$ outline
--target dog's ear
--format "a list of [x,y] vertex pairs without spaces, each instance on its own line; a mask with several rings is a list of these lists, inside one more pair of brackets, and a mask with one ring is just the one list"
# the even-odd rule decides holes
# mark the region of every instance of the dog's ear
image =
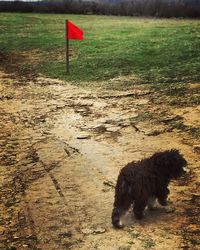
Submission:
[[154,154],[152,158],[153,158],[154,166],[155,164],[156,168],[161,170],[162,168],[162,171],[168,173],[166,172],[170,172],[173,164],[174,156],[172,156],[177,154],[177,150],[168,150],[163,152],[158,152]]
[[171,150],[167,152],[172,153],[170,154],[176,158],[179,158],[181,154],[180,153],[178,149],[171,149]]
[[152,157],[153,162],[156,166],[157,167],[162,167],[169,164],[170,159],[169,158],[167,154],[167,150],[166,152],[159,152],[155,153]]
[[171,152],[172,158],[174,161],[175,162],[179,162],[180,165],[183,166],[187,165],[187,162],[183,156],[179,151],[180,150],[174,149],[172,149]]

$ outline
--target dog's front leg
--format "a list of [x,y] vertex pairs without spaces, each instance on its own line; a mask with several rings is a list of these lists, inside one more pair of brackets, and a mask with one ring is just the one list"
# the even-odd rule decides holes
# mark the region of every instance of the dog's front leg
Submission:
[[148,200],[135,200],[134,205],[134,209],[133,209],[135,217],[138,219],[142,219],[144,216],[144,210],[148,202]]
[[114,206],[112,213],[112,223],[115,228],[123,228],[124,225],[123,224],[121,221],[121,217],[123,213],[123,210],[119,208],[115,207]]
[[131,188],[127,182],[126,181],[123,175],[119,175],[117,182],[117,184],[115,190],[115,199],[112,214],[112,223],[115,228],[121,228],[124,226],[121,220],[122,215],[126,213],[127,209],[128,210],[132,203],[132,198],[130,195]]
[[122,215],[124,215],[127,211],[131,205],[132,199],[131,201],[130,197],[126,196],[122,198],[123,197],[120,197],[121,199],[116,195],[116,196],[112,213],[112,223],[115,228],[123,228],[124,226],[121,220]]
[[161,204],[159,205],[166,206],[168,204],[167,200],[169,193],[169,189],[168,188],[164,188],[157,194],[158,202]]

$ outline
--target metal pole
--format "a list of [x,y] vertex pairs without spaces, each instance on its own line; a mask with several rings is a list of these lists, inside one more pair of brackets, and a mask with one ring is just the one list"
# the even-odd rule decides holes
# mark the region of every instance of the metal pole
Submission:
[[68,20],[66,20],[66,26],[65,24],[66,28],[66,46],[65,44],[66,48],[66,71],[68,75],[69,73],[69,46],[68,31]]

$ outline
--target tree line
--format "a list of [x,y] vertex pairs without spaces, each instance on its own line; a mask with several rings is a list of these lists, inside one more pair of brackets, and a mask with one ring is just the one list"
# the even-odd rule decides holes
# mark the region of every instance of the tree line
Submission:
[[196,18],[200,17],[200,3],[196,0],[135,0],[130,0],[118,1],[114,3],[111,1],[99,1],[69,0],[48,0],[33,2],[23,2],[18,0],[16,1],[0,1],[0,12],[25,12],[48,13],[56,13],[79,14],[86,14],[109,15],[134,16],[143,16],[164,17],[168,18],[173,17],[185,17]]

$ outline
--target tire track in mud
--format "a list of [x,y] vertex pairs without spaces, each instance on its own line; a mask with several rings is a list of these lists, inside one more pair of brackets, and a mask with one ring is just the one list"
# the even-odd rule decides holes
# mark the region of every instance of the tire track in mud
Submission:
[[[60,177],[60,172],[62,167],[60,166],[58,171],[54,170],[50,170],[51,172],[49,176],[54,185],[55,189],[60,197],[57,205],[56,203],[57,208],[54,206],[54,212],[59,211],[63,211],[56,216],[55,221],[52,219],[54,227],[54,232],[49,232],[50,236],[46,236],[46,246],[49,249],[55,249],[55,247],[55,241],[58,249],[65,249],[66,246],[71,246],[76,243],[81,241],[82,237],[80,231],[80,225],[83,219],[80,219],[81,215],[84,215],[84,219],[88,217],[86,213],[85,205],[77,202],[79,200],[83,199],[83,196],[79,189],[80,186],[78,184],[74,179],[74,174],[77,172],[73,170],[75,169],[70,169],[69,164],[69,158],[67,157],[68,160],[62,162],[62,165],[67,163],[68,167],[68,173],[65,177],[64,182],[61,183],[63,176],[63,172]],[[38,206],[36,210],[45,210],[45,216],[42,211],[41,214],[35,213],[34,216],[36,223],[43,232],[43,226],[39,223],[37,224],[39,217],[39,220],[46,216],[46,217],[51,216],[38,201],[37,205],[33,204],[31,200],[35,196],[31,193],[34,192],[34,188],[30,188],[27,194],[28,200],[30,196],[31,198],[30,203],[32,207]],[[52,194],[47,197],[44,205],[48,208],[48,200],[56,197],[56,195],[52,189]],[[38,181],[38,185],[42,186],[43,192],[50,192],[46,189],[49,187],[39,184],[42,180]],[[42,247],[45,237],[41,237],[38,245]],[[51,241],[51,244],[47,244],[48,238],[54,239],[54,242]],[[61,231],[68,226],[71,230],[65,231],[67,230]],[[68,221],[64,225],[60,219],[61,216],[61,220]],[[69,220],[71,216],[74,220]],[[77,219],[74,221],[75,216]],[[65,182],[65,181],[67,181],[67,186]],[[48,225],[48,222],[44,223]],[[70,240],[67,240],[69,236]],[[49,175],[49,171],[47,170],[47,171]],[[66,190],[64,193],[64,188]],[[36,200],[39,198],[38,196]]]
[[[44,169],[46,173],[47,174],[49,175],[51,179],[53,184],[54,184],[55,188],[65,204],[66,206],[67,202],[63,193],[63,191],[59,183],[59,182],[53,174],[52,171],[54,168],[59,167],[60,162],[62,162],[66,157],[70,157],[75,154],[79,153],[80,152],[76,149],[71,147],[66,143],[61,141],[63,152],[65,152],[67,156],[64,155],[62,159],[59,159],[59,161],[55,163],[54,161],[51,165],[47,165],[40,159],[41,164],[42,164]],[[56,138],[51,138],[51,140],[56,141]],[[39,143],[43,143],[42,141]]]

